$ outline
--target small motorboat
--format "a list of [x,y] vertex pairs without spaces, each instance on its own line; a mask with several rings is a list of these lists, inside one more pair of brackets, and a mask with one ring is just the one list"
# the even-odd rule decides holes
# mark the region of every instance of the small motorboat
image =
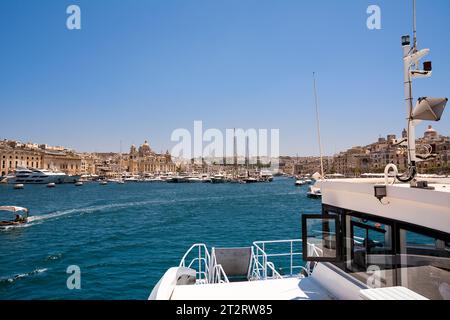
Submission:
[[83,182],[81,181],[77,181],[76,183],[75,181],[75,186],[83,186]]
[[24,189],[24,185],[22,184],[15,184],[14,187],[14,189],[18,190],[19,189]]
[[317,199],[322,197],[321,191],[320,187],[314,186],[310,186],[308,190],[307,195],[308,198],[312,198]]
[[98,183],[101,185],[106,185],[109,183],[105,180],[103,180]]
[[307,183],[303,180],[301,179],[297,179],[299,180],[296,180],[295,185],[298,186],[302,186],[306,184]]
[[0,212],[3,211],[14,212],[15,216],[14,220],[4,220],[0,221],[0,227],[14,226],[24,224],[28,222],[29,210],[26,208],[15,206],[0,206]]
[[258,181],[259,180],[253,177],[249,177],[245,179],[245,182],[248,183],[257,183]]
[[211,182],[215,184],[220,183],[225,183],[226,179],[225,181],[225,176],[222,174],[218,174],[214,175],[211,179]]
[[54,183],[48,183],[47,186],[49,188],[55,188],[56,186],[56,184]]

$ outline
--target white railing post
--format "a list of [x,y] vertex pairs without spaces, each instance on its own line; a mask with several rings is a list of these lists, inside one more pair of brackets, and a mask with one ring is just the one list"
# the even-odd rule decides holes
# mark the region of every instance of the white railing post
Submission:
[[199,278],[201,279],[202,277],[201,267],[202,259],[202,253],[201,248],[202,247],[198,246],[198,258],[199,256],[198,265]]
[[291,240],[290,245],[290,274],[292,277],[293,271],[293,240]]

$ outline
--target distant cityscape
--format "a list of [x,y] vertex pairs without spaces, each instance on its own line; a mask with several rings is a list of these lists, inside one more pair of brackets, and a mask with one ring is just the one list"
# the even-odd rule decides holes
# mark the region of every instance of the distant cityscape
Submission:
[[[169,151],[162,153],[153,152],[147,140],[138,147],[132,145],[127,153],[95,153],[78,152],[60,146],[55,147],[44,144],[28,143],[4,139],[0,143],[1,176],[6,176],[17,168],[44,169],[61,171],[69,175],[96,175],[111,178],[120,176],[125,172],[135,175],[149,175],[180,172],[194,173],[212,173],[248,170],[256,171],[271,167],[270,162],[250,161],[246,158],[244,162],[230,161],[191,161],[185,162],[173,159]],[[386,165],[392,163],[401,171],[407,168],[407,157],[405,151],[398,146],[396,135],[391,134],[384,138],[380,138],[374,143],[364,146],[356,146],[332,156],[323,156],[325,174],[342,174],[346,176],[358,176],[364,173],[382,173]],[[417,139],[417,152],[420,153],[424,150],[434,155],[430,160],[418,163],[418,169],[420,173],[450,174],[450,137],[440,135],[436,130],[429,126],[422,137]],[[320,171],[320,157],[302,157],[282,156],[278,159],[272,159],[278,164],[276,173],[292,175],[312,174]],[[406,136],[407,131],[403,130],[402,137]]]
[[[396,165],[399,171],[407,169],[407,157],[406,150],[403,150],[396,144],[397,138],[395,134],[389,134],[386,138],[381,137],[375,142],[365,146],[356,146],[332,156],[323,157],[324,169],[325,173],[332,174],[342,174],[349,177],[359,176],[364,173],[382,173],[387,165],[391,163]],[[426,174],[450,174],[450,137],[441,135],[430,125],[426,130],[421,138],[416,139],[417,151],[419,153],[430,152],[433,156],[428,160],[417,164],[419,173]],[[287,173],[294,174],[305,174],[319,171],[320,167],[320,157],[280,157],[280,170]],[[406,138],[406,130],[403,130],[401,139]]]

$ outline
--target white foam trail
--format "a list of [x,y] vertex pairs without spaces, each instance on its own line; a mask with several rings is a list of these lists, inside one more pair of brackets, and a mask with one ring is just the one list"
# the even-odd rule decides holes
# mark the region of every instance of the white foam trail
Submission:
[[28,217],[28,223],[23,225],[13,226],[9,226],[5,228],[27,227],[49,219],[59,218],[60,217],[73,214],[87,214],[92,213],[98,211],[104,211],[110,209],[123,209],[127,208],[147,205],[152,204],[163,204],[179,202],[209,201],[214,200],[232,199],[239,198],[249,198],[256,197],[256,195],[237,195],[233,196],[222,196],[204,197],[184,199],[158,200],[153,200],[134,202],[118,203],[103,205],[94,206],[82,208],[77,208],[59,211],[47,214],[32,216]]
[[56,212],[43,215],[30,216],[28,219],[28,222],[33,222],[50,219],[72,214],[78,213],[79,214],[84,214],[91,213],[97,211],[104,211],[108,209],[124,209],[130,207],[143,205],[152,203],[163,202],[161,201],[145,201],[141,202],[137,202],[121,203],[104,205],[94,206],[82,208],[77,208],[60,211],[56,211]]
[[6,282],[11,283],[22,278],[29,277],[38,274],[42,273],[48,270],[47,268],[40,268],[42,269],[37,269],[27,273],[18,274],[11,277],[7,278],[0,279],[0,283]]

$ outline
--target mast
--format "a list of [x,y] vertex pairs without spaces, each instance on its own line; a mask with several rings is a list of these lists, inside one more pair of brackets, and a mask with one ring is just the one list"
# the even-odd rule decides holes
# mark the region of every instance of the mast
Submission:
[[319,145],[320,162],[321,174],[322,178],[324,178],[323,156],[321,140],[320,123],[319,113],[318,98],[317,94],[316,83],[315,72],[313,72],[314,91],[315,101],[316,118],[317,126],[318,141]]
[[412,47],[414,53],[415,52],[417,51],[417,36],[416,19],[416,0],[413,0],[413,49]]
[[443,112],[448,99],[446,98],[437,98],[425,97],[419,98],[415,108],[414,109],[413,102],[412,83],[414,79],[431,77],[432,73],[432,65],[431,61],[424,61],[422,69],[419,65],[420,60],[429,54],[429,49],[417,50],[416,9],[416,1],[413,0],[413,42],[411,46],[409,34],[402,36],[403,60],[404,82],[404,92],[407,118],[406,119],[406,131],[407,129],[406,139],[399,143],[406,148],[408,159],[408,165],[407,172],[402,175],[397,175],[397,179],[402,182],[412,182],[417,173],[416,163],[422,161],[426,161],[437,156],[430,153],[424,155],[416,153],[416,145],[415,128],[419,122],[423,120],[432,121],[439,121]]

